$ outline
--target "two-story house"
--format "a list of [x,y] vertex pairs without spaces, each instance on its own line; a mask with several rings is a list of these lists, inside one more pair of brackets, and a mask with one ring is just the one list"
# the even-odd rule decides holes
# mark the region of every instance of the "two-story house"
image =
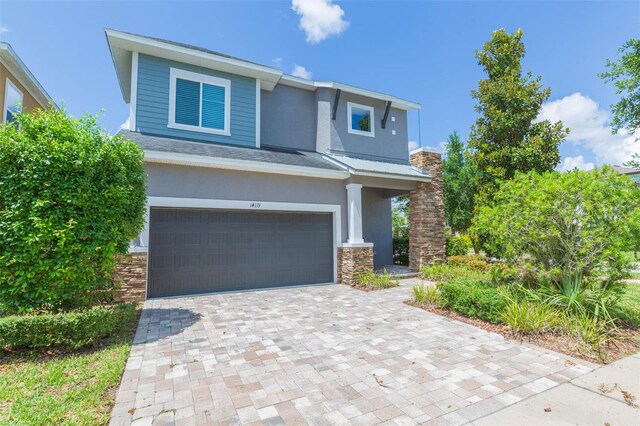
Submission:
[[416,269],[423,263],[444,258],[443,205],[439,154],[422,149],[408,155],[407,110],[419,108],[419,104],[385,94],[335,82],[319,82],[286,75],[280,70],[186,44],[112,30],[105,31],[123,97],[130,106],[130,129],[120,133],[144,149],[148,186],[147,225],[133,246],[126,270],[138,270],[138,285],[146,286],[146,298],[322,283],[352,283],[357,272],[392,263],[391,198],[411,193],[411,268]]
[[4,42],[0,42],[0,111],[2,111],[2,116],[0,122],[12,122],[14,115],[23,112],[31,112],[35,109],[43,109],[48,108],[52,99],[31,72],[22,61],[13,49],[10,44]]

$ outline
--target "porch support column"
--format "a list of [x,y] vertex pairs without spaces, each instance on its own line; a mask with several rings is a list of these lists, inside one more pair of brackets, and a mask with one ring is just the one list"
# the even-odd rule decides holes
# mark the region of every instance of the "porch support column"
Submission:
[[362,209],[361,194],[362,184],[351,183],[347,185],[346,184],[348,209],[348,243],[355,244],[360,243],[364,243],[362,229]]
[[422,266],[445,261],[444,206],[442,171],[442,159],[440,153],[422,148],[412,152],[410,158],[412,164],[417,168],[428,170],[432,182],[419,182],[416,189],[410,192],[409,245],[409,265],[411,270],[418,271]]
[[361,196],[362,184],[351,183],[346,185],[347,194],[348,216],[348,240],[338,248],[338,282],[349,285],[353,285],[357,284],[358,273],[373,271],[373,243],[364,243],[362,227],[362,203]]

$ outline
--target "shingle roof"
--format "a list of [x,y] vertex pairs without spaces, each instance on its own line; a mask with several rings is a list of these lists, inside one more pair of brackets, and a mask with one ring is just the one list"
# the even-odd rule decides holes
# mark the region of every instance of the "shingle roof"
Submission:
[[613,168],[615,171],[621,174],[633,174],[640,173],[640,169],[633,168],[616,165],[614,165]]
[[126,130],[121,130],[118,134],[123,136],[140,146],[143,150],[185,154],[241,160],[290,165],[295,166],[318,168],[330,170],[345,170],[339,166],[334,164],[316,152],[300,151],[263,146],[259,149],[193,141],[139,133]]
[[117,31],[121,33],[128,34],[133,36],[142,37],[160,42],[165,43],[198,51],[215,55],[244,62],[249,64],[258,65],[269,68],[279,71],[278,69],[268,66],[236,57],[216,51],[198,46],[193,45],[161,38],[124,31],[118,30],[114,30],[109,28],[105,28],[105,30],[110,30]]

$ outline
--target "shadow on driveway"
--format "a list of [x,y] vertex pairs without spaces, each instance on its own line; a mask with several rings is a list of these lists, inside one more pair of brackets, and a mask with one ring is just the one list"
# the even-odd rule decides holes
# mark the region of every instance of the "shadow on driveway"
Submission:
[[181,333],[186,329],[197,323],[202,318],[201,314],[182,308],[167,309],[161,308],[145,308],[142,313],[139,323],[136,335],[133,342],[134,345],[141,344],[150,343],[161,340],[167,337],[176,335]]

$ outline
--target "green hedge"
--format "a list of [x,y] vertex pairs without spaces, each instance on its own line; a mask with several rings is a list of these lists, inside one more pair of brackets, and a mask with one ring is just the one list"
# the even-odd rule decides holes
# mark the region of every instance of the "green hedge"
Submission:
[[470,237],[466,234],[456,236],[458,235],[447,235],[445,241],[445,249],[447,257],[452,256],[460,256],[467,255],[472,248]]
[[439,305],[444,308],[456,311],[466,316],[474,318],[479,318],[494,323],[498,323],[503,322],[501,315],[507,305],[508,301],[503,292],[492,283],[465,279],[453,279],[446,282],[437,284],[441,294]]
[[110,336],[135,321],[137,315],[136,304],[121,304],[116,306],[106,307],[95,307],[84,311],[54,314],[30,315],[12,316],[0,318],[0,349],[32,349],[56,346],[63,346],[75,349],[94,344],[99,340]]

